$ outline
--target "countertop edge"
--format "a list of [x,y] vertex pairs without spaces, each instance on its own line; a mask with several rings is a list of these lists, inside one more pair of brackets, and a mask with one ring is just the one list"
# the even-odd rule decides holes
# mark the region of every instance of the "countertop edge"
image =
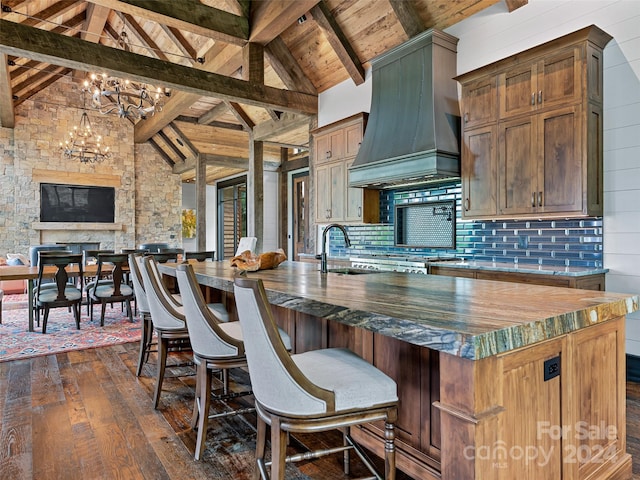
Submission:
[[[479,334],[472,334],[416,322],[415,321],[338,305],[272,289],[265,286],[269,301],[274,305],[290,309],[302,313],[335,321],[349,326],[358,327],[412,344],[433,349],[470,360],[477,360],[501,354],[560,336],[623,316],[638,310],[640,303],[640,296],[629,294],[624,298],[608,296],[606,292],[583,308],[564,314],[520,324],[507,326],[493,331]],[[196,277],[201,284],[227,292],[233,292],[233,279],[209,275],[195,272]],[[175,276],[175,264],[159,265],[161,272]],[[476,281],[472,279],[461,279],[467,281]]]

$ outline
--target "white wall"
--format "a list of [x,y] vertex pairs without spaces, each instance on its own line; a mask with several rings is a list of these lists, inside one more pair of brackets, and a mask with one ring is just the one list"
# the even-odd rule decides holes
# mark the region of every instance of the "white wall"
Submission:
[[[459,38],[458,51],[458,75],[594,23],[615,38],[605,48],[604,59],[604,158],[605,208],[603,233],[604,237],[604,266],[609,269],[606,279],[608,291],[640,294],[640,0],[529,0],[529,4],[511,13],[507,12],[505,4],[501,2],[449,28],[447,32]],[[319,118],[328,119],[326,123],[363,111],[362,101],[353,108],[343,98],[359,98],[358,89],[349,81],[334,88],[319,95]],[[640,356],[640,312],[627,317],[627,352]]]
[[[207,186],[206,195],[207,208],[206,209],[206,250],[216,250],[216,222],[217,218],[216,193],[216,188],[213,186]],[[193,183],[182,183],[182,209],[195,209],[197,215],[196,185]],[[185,251],[194,251],[198,250],[197,245],[197,238],[187,239],[189,238],[182,238],[182,244]]]

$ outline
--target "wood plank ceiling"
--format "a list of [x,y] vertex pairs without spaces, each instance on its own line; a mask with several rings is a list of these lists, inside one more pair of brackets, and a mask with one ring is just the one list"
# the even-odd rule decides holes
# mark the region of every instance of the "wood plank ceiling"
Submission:
[[[369,60],[426,29],[445,28],[500,1],[509,12],[526,4],[526,0],[274,0],[89,0],[3,0],[0,21],[0,125],[13,128],[15,107],[63,76],[72,76],[79,81],[98,69],[172,89],[161,111],[134,124],[135,143],[150,142],[185,181],[193,181],[196,155],[207,160],[207,183],[247,169],[249,138],[265,141],[264,159],[272,165],[280,164],[282,149],[308,148],[310,123],[317,110],[317,94],[348,79],[361,85]],[[125,52],[117,43],[123,32],[129,40],[129,52]]]

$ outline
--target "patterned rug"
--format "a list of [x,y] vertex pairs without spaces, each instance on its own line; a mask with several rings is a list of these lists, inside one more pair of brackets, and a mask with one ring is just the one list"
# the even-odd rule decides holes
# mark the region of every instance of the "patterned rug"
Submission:
[[41,328],[35,325],[34,332],[28,332],[28,313],[26,295],[5,295],[2,305],[2,324],[0,324],[0,362],[71,351],[139,341],[141,329],[140,319],[134,316],[134,323],[130,323],[125,312],[121,311],[121,304],[115,304],[112,308],[108,305],[105,316],[104,328],[100,326],[100,306],[94,307],[94,319],[91,323],[83,305],[79,330],[77,330],[72,313],[65,308],[57,308],[50,311],[46,334],[42,334]]

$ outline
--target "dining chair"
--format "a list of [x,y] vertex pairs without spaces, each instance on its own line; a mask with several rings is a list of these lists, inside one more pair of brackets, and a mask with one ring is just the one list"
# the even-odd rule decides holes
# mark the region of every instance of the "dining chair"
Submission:
[[[360,447],[351,439],[350,426],[382,420],[385,424],[385,479],[395,480],[395,423],[397,419],[398,400],[396,383],[375,367],[346,348],[328,348],[290,355],[279,337],[273,315],[262,281],[258,279],[236,277],[234,284],[235,299],[242,330],[250,378],[254,394],[257,415],[256,468],[253,478],[284,480],[285,463],[317,458],[326,454],[344,452],[344,473],[349,471],[349,451],[353,448],[375,478],[381,478]],[[338,428],[343,431],[344,442],[342,446],[286,457],[287,434],[299,432],[311,433],[324,431]],[[269,463],[265,461],[265,450],[267,425],[271,426],[271,477],[267,471]]]
[[153,256],[148,255],[143,257],[140,271],[152,320],[154,330],[157,336],[158,350],[156,377],[156,384],[153,399],[154,410],[158,408],[159,401],[165,374],[168,353],[170,345],[176,345],[183,350],[190,348],[190,341],[182,305],[177,304],[162,282],[158,272],[154,272],[156,262]]
[[209,260],[214,261],[215,259],[215,251],[185,251],[184,254],[184,260],[195,260],[201,262]]
[[103,272],[110,272],[110,277],[107,283],[102,283],[102,279],[95,282],[93,288],[89,291],[90,307],[90,320],[93,321],[93,305],[98,303],[101,304],[101,312],[100,325],[104,327],[104,319],[107,303],[124,302],[129,320],[133,323],[133,317],[131,303],[134,297],[133,288],[124,281],[124,271],[128,266],[128,258],[126,254],[116,253],[100,253],[98,256],[98,266],[96,274],[96,278],[101,279]]
[[[44,311],[42,323],[42,334],[46,333],[46,330],[50,309],[62,307],[67,307],[72,310],[76,324],[77,329],[80,329],[80,306],[82,299],[82,283],[79,287],[69,282],[69,275],[66,268],[71,265],[77,265],[81,283],[83,278],[82,259],[82,254],[71,254],[67,252],[59,254],[51,253],[39,255],[38,270],[38,284],[34,296],[34,303],[39,320],[40,309]],[[54,276],[53,288],[41,282],[45,276],[45,269],[52,266],[56,268]]]
[[[95,287],[95,283],[98,282],[104,285],[109,283],[110,272],[106,274],[102,274],[102,278],[95,276],[85,276],[84,282],[84,290],[86,297],[87,314],[90,315],[92,304],[92,300],[89,291]],[[82,251],[83,259],[83,265],[86,273],[88,266],[98,265],[98,255],[101,254],[114,253],[114,250],[110,249],[106,249],[102,250],[98,249],[91,249]]]

